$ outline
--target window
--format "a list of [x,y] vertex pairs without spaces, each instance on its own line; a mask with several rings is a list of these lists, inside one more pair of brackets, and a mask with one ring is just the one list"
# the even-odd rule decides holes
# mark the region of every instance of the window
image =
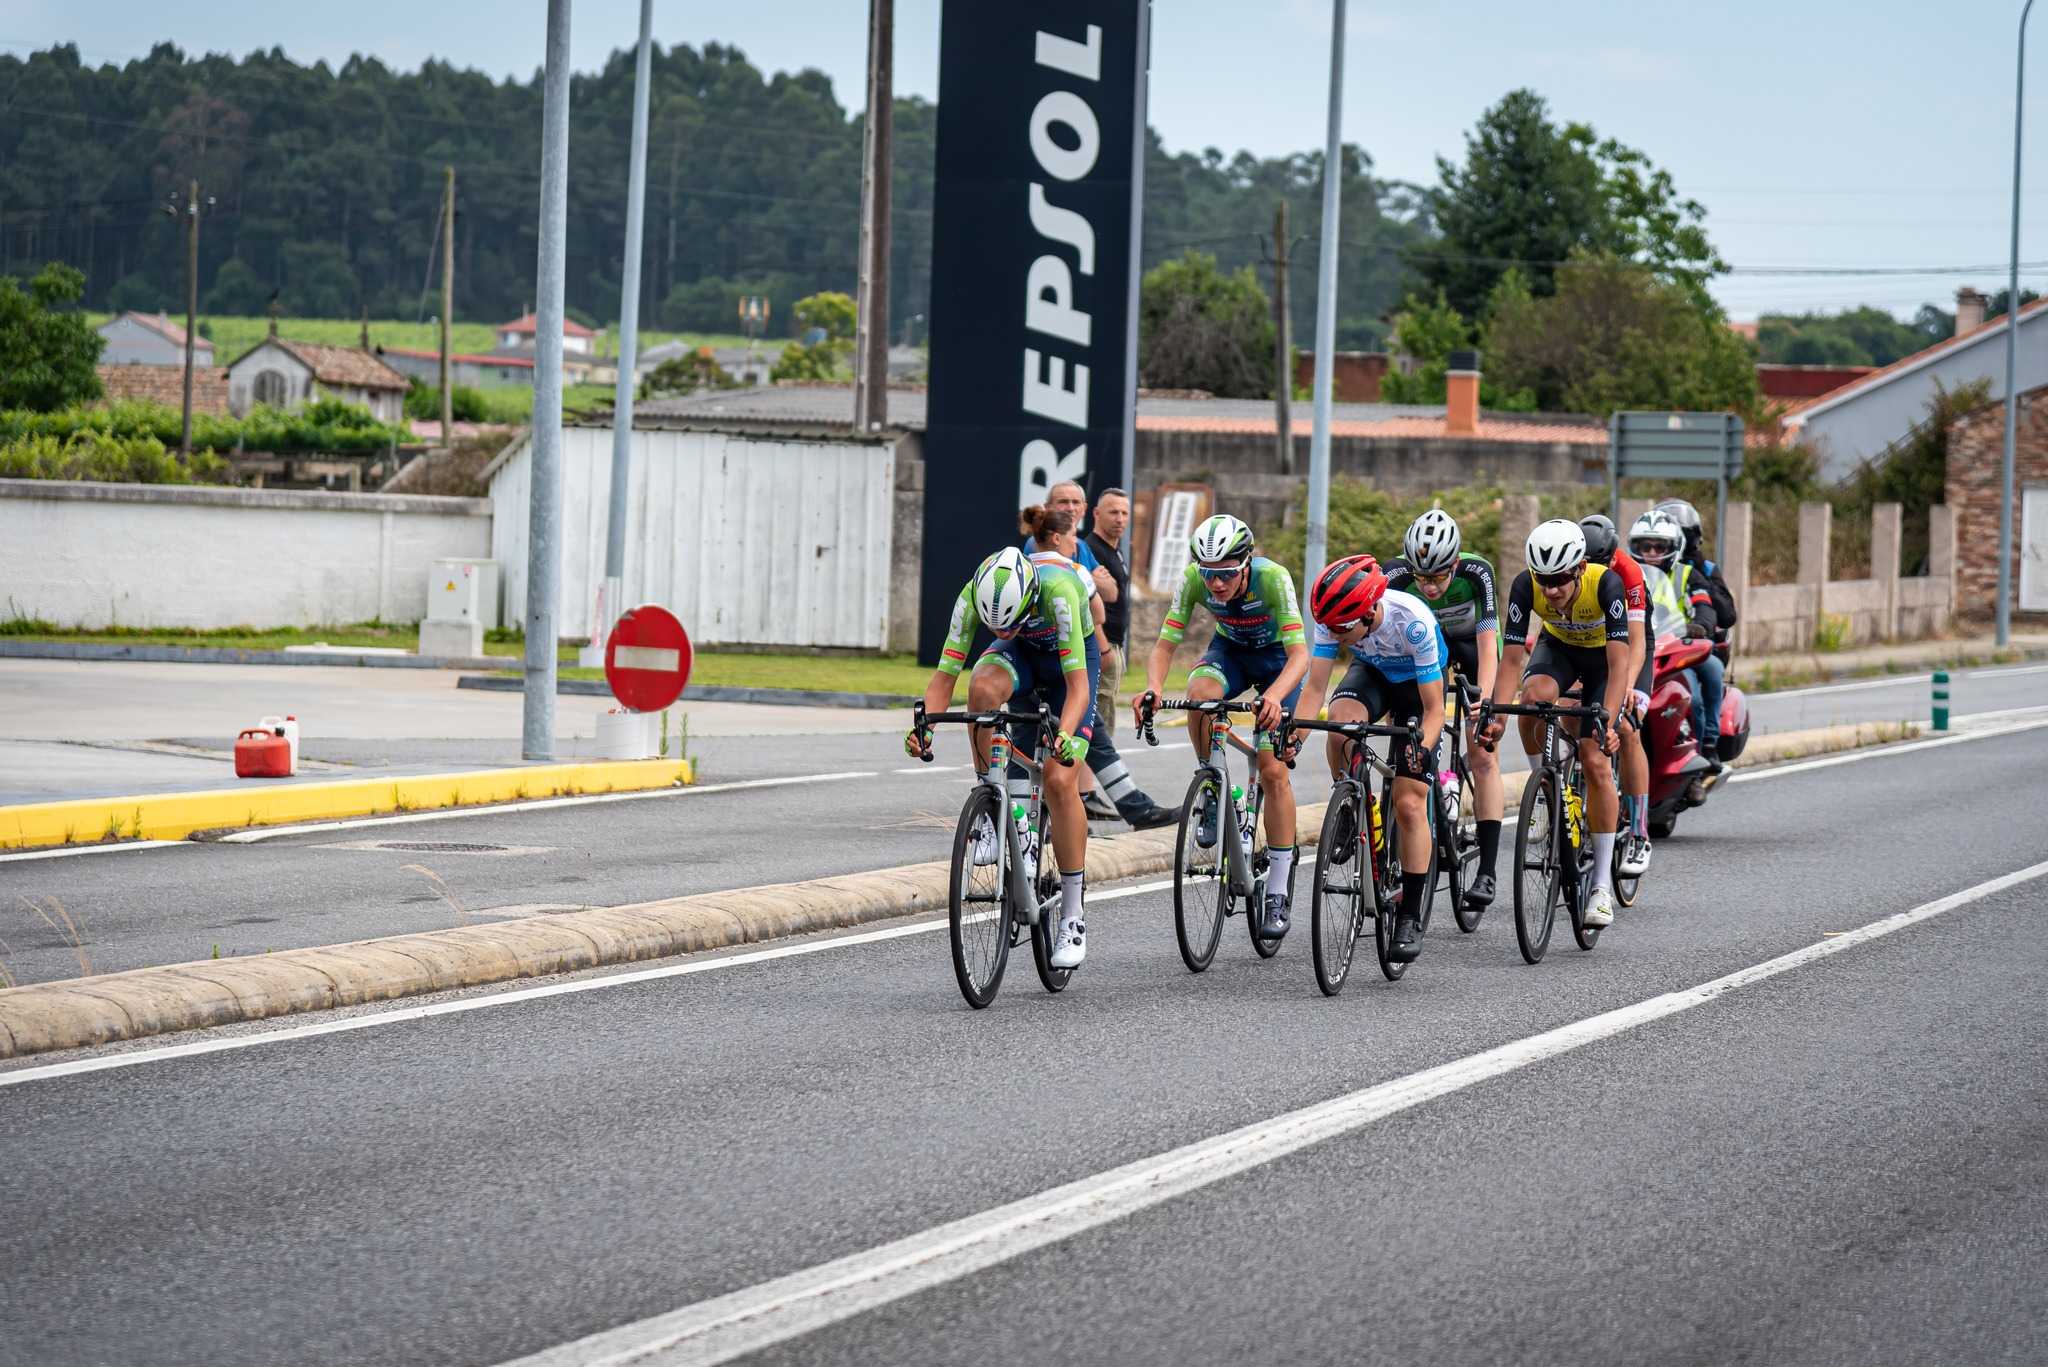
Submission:
[[283,408],[289,400],[289,389],[287,377],[279,371],[266,369],[258,373],[253,384],[253,398],[256,403],[276,408]]

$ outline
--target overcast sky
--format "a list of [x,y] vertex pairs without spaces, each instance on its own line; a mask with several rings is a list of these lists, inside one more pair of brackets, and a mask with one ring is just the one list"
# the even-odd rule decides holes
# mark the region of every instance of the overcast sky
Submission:
[[[1917,268],[2001,263],[2006,259],[2012,147],[2013,36],[2020,0],[1931,5],[1922,0],[1726,0],[1708,7],[1691,0],[1469,0],[1457,6],[1352,2],[1346,56],[1344,136],[1368,149],[1382,175],[1431,183],[1436,155],[1462,156],[1463,136],[1483,109],[1516,85],[1534,86],[1555,111],[1644,150],[1708,209],[1710,235],[1736,267]],[[167,38],[190,50],[242,53],[279,44],[295,59],[338,61],[359,50],[409,70],[430,56],[525,80],[542,60],[545,6],[540,0],[353,0],[349,5],[280,5],[274,0],[211,0],[205,5],[136,0],[8,0],[0,9],[0,46],[17,53],[70,40],[88,61],[125,61]],[[1327,92],[1329,0],[1156,0],[1150,120],[1171,148],[1282,153],[1321,145]],[[730,43],[766,71],[818,67],[850,108],[863,99],[866,0],[655,0],[655,37],[664,44]],[[1905,314],[1926,299],[1951,304],[1956,285],[2002,286],[2002,268],[1956,276],[1781,277],[1733,275],[1715,287],[1733,316],[1871,302]],[[896,90],[936,98],[940,0],[897,0]],[[2031,83],[2023,260],[2048,260],[2048,126],[2041,123],[2048,68]],[[574,65],[588,71],[637,35],[633,0],[580,0],[574,9]],[[2048,289],[2048,272],[2035,272],[2022,284]]]

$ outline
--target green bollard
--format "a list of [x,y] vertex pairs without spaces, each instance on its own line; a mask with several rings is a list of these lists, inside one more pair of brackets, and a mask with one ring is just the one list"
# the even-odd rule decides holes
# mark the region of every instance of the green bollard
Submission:
[[1946,732],[1949,728],[1949,675],[1945,669],[1936,669],[1932,676],[1932,729],[1937,732]]

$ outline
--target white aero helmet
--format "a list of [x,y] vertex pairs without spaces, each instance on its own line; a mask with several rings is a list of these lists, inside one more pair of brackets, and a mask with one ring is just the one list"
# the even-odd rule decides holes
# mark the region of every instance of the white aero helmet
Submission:
[[1432,509],[1419,516],[1407,530],[1404,540],[1404,556],[1409,566],[1419,574],[1431,575],[1441,574],[1455,567],[1459,559],[1461,547],[1461,536],[1456,521],[1442,509]]
[[1251,529],[1239,519],[1219,513],[1206,519],[1194,530],[1189,543],[1189,551],[1194,560],[1204,565],[1214,566],[1249,559],[1255,542]]
[[1553,576],[1577,570],[1586,562],[1586,544],[1583,530],[1576,522],[1566,519],[1552,519],[1539,524],[1529,535],[1525,546],[1527,565],[1532,574]]
[[1023,551],[1013,547],[1006,547],[986,559],[976,571],[973,586],[976,608],[982,622],[992,631],[1011,631],[1021,626],[1035,605],[1039,587],[1035,568]]
[[1685,542],[1685,530],[1679,521],[1660,506],[1644,513],[1632,524],[1629,539],[1631,553],[1644,564],[1666,569]]

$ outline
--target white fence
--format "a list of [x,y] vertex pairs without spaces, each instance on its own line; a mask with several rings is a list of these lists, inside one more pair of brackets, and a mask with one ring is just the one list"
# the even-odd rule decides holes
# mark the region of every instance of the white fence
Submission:
[[[657,602],[676,612],[695,642],[882,648],[888,636],[895,454],[893,442],[755,437],[716,432],[636,430],[631,458],[623,601]],[[596,600],[604,575],[613,433],[611,428],[569,428],[563,432],[562,588],[558,634],[568,637],[596,635]],[[524,438],[493,467],[489,493],[497,512],[491,552],[501,565],[507,624],[524,620],[527,582],[531,441]]]
[[66,627],[268,627],[342,624],[374,619],[408,623],[426,616],[429,562],[440,557],[484,557],[491,547],[490,503],[475,499],[0,479],[0,616],[38,617]]

